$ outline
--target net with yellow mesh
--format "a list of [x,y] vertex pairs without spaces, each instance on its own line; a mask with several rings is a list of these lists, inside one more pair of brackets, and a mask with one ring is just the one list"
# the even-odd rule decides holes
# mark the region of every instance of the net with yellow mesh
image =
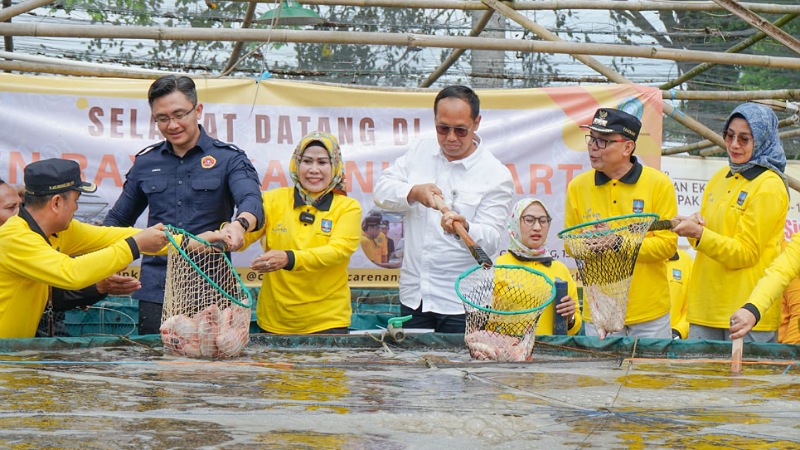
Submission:
[[592,323],[601,335],[624,329],[628,298],[628,292],[637,256],[643,240],[651,225],[658,219],[658,215],[646,213],[618,216],[582,224],[562,230],[558,235],[564,242],[568,252],[575,260],[584,288],[584,297],[587,301],[591,312]]
[[465,341],[469,349],[470,354],[474,359],[510,362],[530,360],[535,340],[535,330],[540,314],[555,298],[555,287],[553,281],[542,273],[524,266],[508,265],[497,265],[487,267],[477,266],[461,274],[456,282],[456,291],[464,304],[466,319]]
[[249,341],[249,330],[251,314],[252,297],[234,269],[229,259],[222,249],[181,229],[168,226],[166,231],[169,242],[166,280],[161,329],[162,341],[167,352],[180,356],[210,358],[224,358],[237,356],[243,351]]

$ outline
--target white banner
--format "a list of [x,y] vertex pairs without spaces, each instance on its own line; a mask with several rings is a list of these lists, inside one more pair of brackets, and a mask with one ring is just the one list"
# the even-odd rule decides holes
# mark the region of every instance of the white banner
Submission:
[[[263,190],[289,185],[288,161],[295,145],[307,132],[318,130],[329,131],[339,138],[346,163],[347,191],[362,204],[364,214],[379,213],[372,201],[373,188],[382,171],[403,153],[413,138],[433,134],[433,101],[437,91],[423,92],[383,91],[276,81],[226,80],[196,80],[200,102],[205,104],[200,122],[211,136],[244,148],[260,175]],[[150,80],[129,80],[23,76],[0,74],[0,177],[12,184],[22,184],[23,166],[35,160],[54,157],[74,159],[81,164],[84,178],[99,185],[97,197],[83,199],[79,217],[100,222],[120,194],[125,177],[138,151],[162,138],[153,120],[145,97]],[[563,247],[556,235],[563,227],[563,204],[567,182],[589,167],[582,125],[588,123],[598,107],[620,107],[640,117],[644,124],[636,153],[645,164],[659,167],[661,142],[661,94],[658,89],[632,85],[614,85],[566,88],[480,91],[482,120],[479,131],[484,146],[510,168],[516,184],[515,201],[527,195],[542,199],[554,215],[548,246],[554,256],[563,257]],[[402,216],[386,212],[382,219],[389,222],[388,237],[394,241],[395,251],[387,263],[374,263],[359,249],[351,259],[351,284],[356,285],[396,285],[403,238]],[[234,255],[234,264],[245,272],[248,280],[257,283],[257,277],[245,269],[259,249],[254,246],[246,252]],[[144,227],[144,218],[136,224]]]

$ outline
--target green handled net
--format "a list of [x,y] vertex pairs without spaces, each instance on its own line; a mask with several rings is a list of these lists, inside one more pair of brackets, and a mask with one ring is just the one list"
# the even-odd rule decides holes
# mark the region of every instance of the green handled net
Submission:
[[249,334],[252,300],[249,290],[245,287],[223,249],[179,228],[167,226],[166,234],[169,240],[165,294],[160,332],[165,349],[171,354],[190,357],[219,358],[234,357],[241,353],[249,341]]
[[477,266],[461,274],[456,282],[456,291],[463,302],[466,315],[465,341],[473,358],[481,360],[505,361],[505,362],[530,360],[535,340],[535,330],[540,314],[555,298],[555,284],[545,275],[528,267],[513,265],[497,265],[488,267]]
[[654,214],[631,214],[581,224],[561,231],[558,235],[565,243],[568,251],[575,260],[584,286],[584,295],[588,302],[591,313],[592,323],[599,332],[610,333],[624,329],[630,283],[637,256],[643,240],[649,228],[659,217]]

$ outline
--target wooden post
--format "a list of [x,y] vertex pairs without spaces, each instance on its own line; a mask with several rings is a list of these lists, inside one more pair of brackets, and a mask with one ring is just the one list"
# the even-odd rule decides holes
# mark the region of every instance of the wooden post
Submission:
[[733,0],[712,0],[716,3],[722,6],[729,11],[742,19],[754,27],[762,31],[777,41],[796,53],[800,55],[800,41],[751,11],[740,4]]

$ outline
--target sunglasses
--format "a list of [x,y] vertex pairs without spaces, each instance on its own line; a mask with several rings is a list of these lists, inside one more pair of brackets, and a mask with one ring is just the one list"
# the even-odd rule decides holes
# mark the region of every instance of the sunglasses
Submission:
[[449,135],[450,131],[452,130],[454,134],[458,137],[462,137],[462,138],[467,136],[470,130],[469,128],[459,127],[455,127],[440,125],[435,125],[436,132],[440,135],[445,136]]

